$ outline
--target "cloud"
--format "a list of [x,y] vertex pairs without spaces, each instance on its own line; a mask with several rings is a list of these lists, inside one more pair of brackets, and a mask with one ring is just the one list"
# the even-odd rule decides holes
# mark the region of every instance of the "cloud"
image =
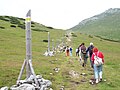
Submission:
[[120,7],[119,4],[120,1],[118,0],[2,0],[0,4],[0,7],[1,15],[7,15],[20,17],[25,18],[25,16],[28,10],[31,9],[32,15],[32,20],[48,26],[51,26],[56,28],[60,28],[67,29],[72,27],[77,24],[82,20],[88,18],[97,14],[101,13],[110,8],[118,8]]

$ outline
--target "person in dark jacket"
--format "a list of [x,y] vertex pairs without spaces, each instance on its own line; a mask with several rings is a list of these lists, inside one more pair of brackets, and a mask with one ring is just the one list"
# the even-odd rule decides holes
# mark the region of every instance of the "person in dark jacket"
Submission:
[[89,47],[87,48],[86,52],[89,53],[90,62],[92,69],[93,67],[93,63],[91,59],[93,53],[93,49],[94,47],[92,42],[91,42]]

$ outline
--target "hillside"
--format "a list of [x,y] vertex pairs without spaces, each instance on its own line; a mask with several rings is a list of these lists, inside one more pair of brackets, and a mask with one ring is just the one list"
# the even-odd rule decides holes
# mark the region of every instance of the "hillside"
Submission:
[[[64,36],[66,32],[65,31],[56,29],[39,24],[35,22],[32,22],[32,57],[33,67],[35,71],[36,74],[40,74],[44,78],[49,80],[53,83],[52,84],[51,88],[54,90],[101,90],[119,90],[120,86],[120,71],[120,59],[119,55],[120,51],[120,43],[107,41],[96,37],[90,37],[87,35],[82,34],[78,33],[72,33],[71,43],[70,41],[68,45],[71,45],[73,49],[73,56],[71,57],[67,57],[66,58],[65,53],[59,52],[56,53],[54,57],[47,57],[43,55],[44,53],[47,49],[47,43],[42,40],[47,40],[48,30],[50,33],[50,37],[51,41],[53,38],[55,46],[60,42],[65,40]],[[25,31],[23,28],[16,26],[19,24],[11,24],[10,20],[4,21],[6,20],[0,20],[0,26],[3,28],[0,28],[0,88],[4,86],[10,86],[15,84],[19,74],[22,65],[25,58]],[[79,61],[79,57],[75,57],[75,50],[81,42],[84,42],[86,46],[89,46],[89,42],[93,42],[95,46],[99,48],[99,50],[103,52],[105,57],[105,62],[103,70],[103,80],[106,80],[97,85],[90,85],[89,82],[90,78],[93,78],[93,71],[90,67],[90,63],[88,58],[87,67],[85,68],[82,67]],[[17,18],[16,22],[20,21],[20,24],[24,25],[24,19],[20,20],[22,19]],[[74,71],[79,75],[76,77],[72,76],[71,72],[72,72]],[[54,72],[56,68],[60,68],[58,72]],[[4,15],[4,19],[9,19],[10,16],[6,18]],[[85,75],[81,74],[85,72]],[[24,73],[23,77],[24,79],[25,75]],[[52,48],[52,44],[50,43],[50,44]],[[14,19],[17,17],[13,17]],[[10,26],[13,25],[12,27]]]
[[93,35],[106,39],[115,41],[119,41],[120,43],[120,34],[119,36],[120,32],[120,9],[118,8],[111,8],[102,13],[98,15],[96,15],[92,17],[86,19],[82,21],[77,25],[71,28],[70,30],[75,31],[82,33],[89,34],[89,35]]

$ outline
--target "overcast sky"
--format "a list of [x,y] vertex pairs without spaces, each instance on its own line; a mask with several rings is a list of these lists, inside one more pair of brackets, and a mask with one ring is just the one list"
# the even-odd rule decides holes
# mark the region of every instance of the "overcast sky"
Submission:
[[120,0],[0,0],[0,15],[5,15],[14,16],[22,18],[25,18],[26,14],[29,9],[31,9],[32,15],[31,19],[33,20],[31,21],[35,21],[42,24],[56,28],[64,29],[68,29],[76,25],[81,21],[85,19],[93,16],[97,14],[99,14],[110,8],[120,8]]

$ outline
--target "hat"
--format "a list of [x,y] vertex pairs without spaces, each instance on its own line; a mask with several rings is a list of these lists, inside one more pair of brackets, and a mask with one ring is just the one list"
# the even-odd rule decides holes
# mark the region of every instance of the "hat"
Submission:
[[93,52],[98,52],[98,50],[95,46],[95,48],[93,48]]
[[93,45],[92,41],[90,44],[91,45]]

